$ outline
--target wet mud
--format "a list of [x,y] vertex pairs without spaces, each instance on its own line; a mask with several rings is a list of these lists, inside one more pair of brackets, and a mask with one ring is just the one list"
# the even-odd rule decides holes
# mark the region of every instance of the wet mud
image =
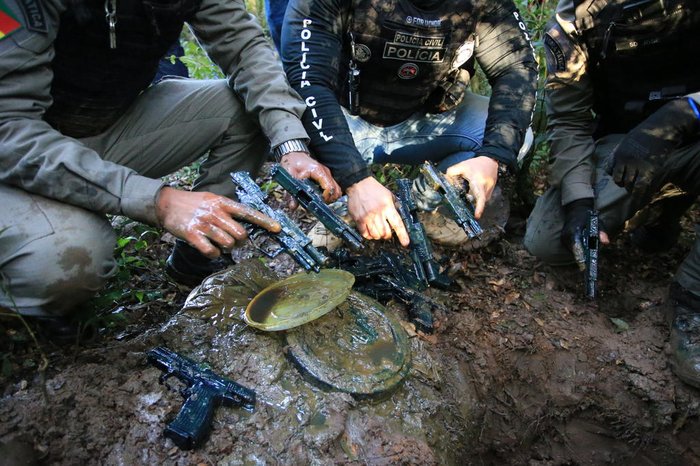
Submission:
[[[668,361],[668,330],[664,315],[668,280],[695,237],[686,234],[671,252],[649,256],[629,255],[630,245],[620,241],[601,252],[600,304],[590,303],[580,296],[582,284],[578,272],[547,267],[526,254],[516,237],[507,237],[479,251],[443,250],[459,289],[451,292],[431,290],[431,296],[447,306],[436,313],[436,332],[430,336],[415,332],[402,305],[389,302],[386,312],[404,328],[412,357],[405,380],[394,390],[377,399],[359,399],[347,393],[320,388],[306,377],[287,356],[288,344],[283,332],[263,332],[245,325],[242,315],[253,294],[271,284],[291,266],[278,262],[232,278],[212,277],[173,316],[121,339],[112,338],[74,352],[57,349],[43,378],[35,372],[5,385],[0,403],[0,442],[7,445],[20,438],[46,464],[211,464],[234,465],[321,464],[376,465],[415,464],[533,464],[698,464],[700,457],[699,391],[683,384],[672,374]],[[210,436],[196,451],[182,451],[162,435],[165,425],[173,419],[184,401],[174,380],[171,389],[159,384],[160,371],[146,362],[145,351],[160,345],[206,363],[216,372],[256,391],[257,403],[254,412],[230,407],[217,407]],[[375,348],[379,363],[386,357],[381,348]]]

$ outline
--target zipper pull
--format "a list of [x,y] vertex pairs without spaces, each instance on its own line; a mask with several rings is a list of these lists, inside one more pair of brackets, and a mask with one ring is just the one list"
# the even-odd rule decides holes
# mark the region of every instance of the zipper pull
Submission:
[[616,22],[611,22],[605,32],[601,50],[600,56],[603,61],[606,58],[607,54],[607,49],[612,31],[612,29],[616,26]]
[[105,18],[109,28],[109,37],[110,49],[116,49],[116,25],[117,21],[116,14],[116,0],[105,0],[104,8],[105,12]]

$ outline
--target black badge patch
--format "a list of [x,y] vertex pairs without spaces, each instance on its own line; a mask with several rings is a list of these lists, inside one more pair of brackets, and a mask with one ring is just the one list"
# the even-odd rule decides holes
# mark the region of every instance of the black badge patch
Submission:
[[566,58],[560,46],[554,38],[547,32],[544,40],[548,71],[553,72],[560,72],[565,70],[566,66]]
[[398,73],[399,78],[404,79],[411,79],[415,78],[418,74],[419,68],[416,64],[412,63],[405,63],[399,68]]
[[48,31],[48,27],[42,5],[40,0],[19,0],[19,4],[22,10],[26,24],[27,29],[34,32],[47,33]]

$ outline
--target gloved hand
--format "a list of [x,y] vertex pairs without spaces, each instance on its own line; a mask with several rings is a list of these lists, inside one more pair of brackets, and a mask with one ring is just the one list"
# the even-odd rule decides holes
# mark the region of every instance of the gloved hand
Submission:
[[627,189],[627,191],[640,198],[651,193],[647,192],[657,171],[670,151],[697,137],[700,130],[700,122],[694,112],[687,98],[672,101],[666,104],[629,132],[623,139],[613,153],[613,161],[610,172],[616,184]]
[[594,208],[594,203],[593,198],[586,198],[576,200],[564,206],[565,218],[561,234],[561,241],[564,246],[573,253],[577,263],[585,263],[585,257],[583,247],[584,232],[587,226],[589,215],[589,211]]

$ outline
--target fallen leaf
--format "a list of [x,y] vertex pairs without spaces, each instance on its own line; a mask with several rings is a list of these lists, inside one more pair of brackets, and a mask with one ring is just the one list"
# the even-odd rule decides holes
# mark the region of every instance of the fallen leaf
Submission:
[[627,322],[619,318],[615,318],[611,317],[610,320],[615,326],[615,330],[618,334],[619,333],[629,330],[630,326]]
[[517,292],[511,292],[506,295],[506,296],[504,300],[505,304],[508,305],[512,303],[520,297],[520,294]]

